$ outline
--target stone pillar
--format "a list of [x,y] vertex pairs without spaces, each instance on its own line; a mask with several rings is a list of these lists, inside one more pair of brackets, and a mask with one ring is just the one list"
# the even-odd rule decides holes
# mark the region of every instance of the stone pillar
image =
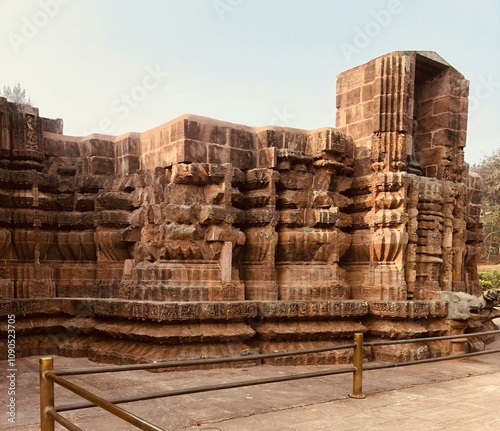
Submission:
[[245,285],[245,300],[278,300],[278,287],[276,282],[275,251],[278,240],[276,229],[278,214],[276,210],[276,183],[279,176],[277,172],[270,168],[264,167],[248,170],[245,175],[245,181],[240,185],[242,196],[242,205],[245,210],[245,224],[243,231],[246,237],[246,241],[240,253],[240,264],[242,281]]
[[370,251],[369,284],[363,287],[363,298],[377,300],[407,300],[407,287],[405,277],[405,266],[406,248],[408,241],[408,233],[406,229],[407,217],[405,204],[407,197],[407,176],[403,173],[379,173],[374,176],[373,193],[375,204],[372,210],[367,216],[370,226]]
[[352,168],[347,165],[346,155],[347,139],[343,134],[330,129],[313,132],[302,136],[298,133],[283,131],[283,147],[277,150],[277,169],[280,173],[280,178],[277,184],[277,206],[280,216],[277,228],[278,240],[276,251],[276,269],[280,300],[329,300],[350,298],[350,290],[345,280],[345,271],[339,266],[339,260],[351,245],[351,236],[340,229],[350,227],[352,220],[341,211],[352,202],[342,194],[344,177],[352,173]]
[[481,179],[477,173],[469,172],[467,178],[467,193],[465,201],[466,203],[465,211],[466,215],[466,248],[464,254],[463,270],[464,272],[463,279],[465,283],[467,293],[475,295],[479,295],[482,289],[478,281],[477,272],[477,266],[480,260],[481,254],[481,244],[483,239],[482,224],[480,221],[481,203]]
[[359,205],[353,207],[353,223],[357,228],[353,236],[353,245],[357,252],[349,254],[347,262],[348,279],[352,284],[354,298],[365,299],[403,300],[407,298],[405,259],[408,241],[406,205],[409,180],[407,176],[408,160],[412,153],[412,124],[413,108],[412,103],[414,60],[403,53],[394,53],[377,59],[339,75],[337,82],[337,127],[353,137],[354,143],[354,183],[359,188],[350,192],[356,195],[355,200]]

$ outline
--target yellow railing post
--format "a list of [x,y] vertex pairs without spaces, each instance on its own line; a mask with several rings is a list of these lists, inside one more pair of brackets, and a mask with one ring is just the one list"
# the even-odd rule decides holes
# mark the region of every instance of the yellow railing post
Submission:
[[354,367],[353,378],[353,391],[350,395],[351,398],[360,399],[364,399],[365,395],[362,391],[363,360],[363,333],[354,333],[354,342],[356,346],[354,349],[353,362]]
[[40,419],[41,431],[54,431],[55,427],[53,417],[48,412],[54,409],[54,383],[46,378],[45,373],[53,370],[53,357],[40,357],[39,362],[40,388]]

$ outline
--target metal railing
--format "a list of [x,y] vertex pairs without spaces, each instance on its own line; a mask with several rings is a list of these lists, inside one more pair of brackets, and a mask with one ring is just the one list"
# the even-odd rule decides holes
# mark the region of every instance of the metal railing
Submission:
[[[489,336],[500,334],[500,330],[447,336],[372,342],[364,342],[362,333],[354,333],[354,343],[303,350],[233,357],[162,362],[142,364],[53,370],[53,357],[42,357],[39,361],[40,385],[40,411],[41,431],[55,431],[55,421],[71,431],[84,431],[59,413],[61,412],[89,408],[98,406],[142,430],[149,431],[166,431],[159,427],[118,406],[118,404],[204,392],[288,381],[341,374],[352,373],[353,378],[351,398],[360,399],[365,398],[362,388],[363,380],[363,371],[375,370],[456,359],[500,352],[500,348],[462,354],[395,363],[373,364],[363,365],[363,351],[365,347],[370,347],[421,342],[460,339]],[[352,366],[331,370],[324,370],[307,373],[218,384],[170,390],[135,396],[123,397],[106,400],[63,377],[67,376],[140,370],[162,369],[241,362],[324,352],[354,348]],[[55,406],[54,382],[83,398],[88,402]]]

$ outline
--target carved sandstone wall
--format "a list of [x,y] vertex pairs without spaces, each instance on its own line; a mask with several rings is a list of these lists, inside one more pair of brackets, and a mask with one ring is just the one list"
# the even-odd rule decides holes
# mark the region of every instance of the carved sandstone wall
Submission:
[[[450,354],[451,344],[430,345],[417,338],[477,329],[477,323],[448,319],[447,303],[441,299],[441,291],[480,292],[476,271],[481,235],[479,219],[480,178],[469,173],[463,158],[466,129],[468,84],[464,77],[433,52],[397,52],[379,58],[337,76],[337,127],[309,131],[277,127],[254,128],[188,115],[146,132],[118,136],[69,137],[62,134],[62,121],[43,119],[35,108],[0,101],[0,313],[18,315],[19,355],[45,354],[84,355],[94,360],[118,363],[267,352],[342,343],[355,332],[365,332],[370,339],[415,337],[415,343],[401,348],[373,348],[368,358],[396,360]],[[351,353],[340,351],[282,360],[278,363],[345,362]]]
[[352,206],[353,227],[353,250],[345,264],[355,297],[370,299],[431,299],[439,296],[437,292],[455,290],[476,294],[480,292],[476,272],[478,245],[481,240],[478,209],[480,182],[476,175],[469,177],[468,167],[464,160],[468,97],[468,81],[435,53],[423,52],[399,52],[376,59],[364,65],[339,75],[337,83],[337,129],[353,137],[355,144],[355,186],[352,191],[356,205]]

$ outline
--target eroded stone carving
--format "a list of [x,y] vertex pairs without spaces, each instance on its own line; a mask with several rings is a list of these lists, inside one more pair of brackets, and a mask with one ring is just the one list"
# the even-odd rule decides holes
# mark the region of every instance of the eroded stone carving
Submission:
[[[455,293],[480,294],[476,268],[481,240],[480,205],[480,177],[470,172],[462,157],[466,131],[468,82],[435,52],[394,52],[338,75],[337,83],[337,127],[309,131],[279,127],[255,128],[187,115],[143,133],[131,133],[120,137],[106,136],[71,137],[62,135],[62,121],[40,118],[37,109],[0,101],[0,280],[2,313],[19,312],[20,316],[49,315],[59,319],[22,330],[19,355],[58,352],[68,355],[86,355],[98,361],[127,362],[293,349],[339,343],[359,331],[372,339],[413,337],[417,342],[402,349],[377,347],[368,356],[377,360],[401,360],[448,354],[453,350],[449,344],[428,345],[417,338],[481,329],[476,324],[468,326],[466,313],[450,311]],[[349,350],[284,360],[291,363],[344,362],[350,360]],[[79,317],[67,327],[62,324],[71,316]]]

